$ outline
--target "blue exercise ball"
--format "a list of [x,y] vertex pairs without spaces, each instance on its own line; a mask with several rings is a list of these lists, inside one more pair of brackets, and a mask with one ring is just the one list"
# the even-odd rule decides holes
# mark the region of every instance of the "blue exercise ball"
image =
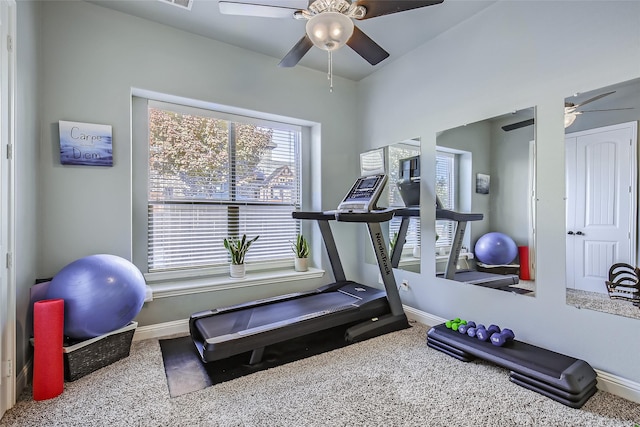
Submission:
[[474,251],[476,256],[480,262],[489,265],[502,265],[511,263],[516,257],[518,253],[518,249],[515,242],[508,236],[499,232],[491,232],[480,237],[476,243]]
[[107,254],[96,254],[79,259],[67,265],[54,276],[49,286],[47,298],[51,299],[60,298],[64,300],[64,332],[66,336],[76,339],[86,339],[96,337],[126,326],[139,313],[144,303],[146,288],[144,277],[137,267],[124,258]]

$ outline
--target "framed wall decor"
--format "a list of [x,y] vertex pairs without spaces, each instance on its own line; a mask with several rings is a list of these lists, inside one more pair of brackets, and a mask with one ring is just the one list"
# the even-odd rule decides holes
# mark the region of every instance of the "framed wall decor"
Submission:
[[113,166],[112,139],[112,126],[108,125],[63,121],[59,121],[60,149],[60,164],[67,165],[108,166]]
[[481,194],[489,194],[490,190],[490,175],[478,173],[476,177],[476,193]]

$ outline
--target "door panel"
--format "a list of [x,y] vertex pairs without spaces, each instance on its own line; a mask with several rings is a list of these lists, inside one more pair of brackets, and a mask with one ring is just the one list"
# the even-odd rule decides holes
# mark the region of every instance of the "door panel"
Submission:
[[636,173],[635,148],[635,123],[622,125],[610,126],[574,134],[566,140],[567,168],[567,287],[594,292],[606,293],[605,283],[607,279],[609,266],[617,262],[635,264],[635,180]]

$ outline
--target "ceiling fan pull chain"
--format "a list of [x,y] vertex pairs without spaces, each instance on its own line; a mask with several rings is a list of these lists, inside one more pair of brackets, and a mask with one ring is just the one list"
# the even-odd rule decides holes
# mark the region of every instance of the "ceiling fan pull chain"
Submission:
[[333,82],[332,63],[332,52],[330,49],[328,52],[328,77],[330,85],[330,92],[333,92]]

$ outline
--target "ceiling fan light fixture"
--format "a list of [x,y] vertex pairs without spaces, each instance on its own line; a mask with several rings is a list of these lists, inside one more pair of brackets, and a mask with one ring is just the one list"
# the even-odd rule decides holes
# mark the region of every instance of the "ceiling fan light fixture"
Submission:
[[326,51],[332,51],[344,46],[352,35],[354,30],[354,23],[350,18],[338,12],[324,12],[311,17],[306,24],[306,33],[316,47]]
[[579,112],[565,112],[564,119],[564,128],[567,128],[573,124],[576,119]]

